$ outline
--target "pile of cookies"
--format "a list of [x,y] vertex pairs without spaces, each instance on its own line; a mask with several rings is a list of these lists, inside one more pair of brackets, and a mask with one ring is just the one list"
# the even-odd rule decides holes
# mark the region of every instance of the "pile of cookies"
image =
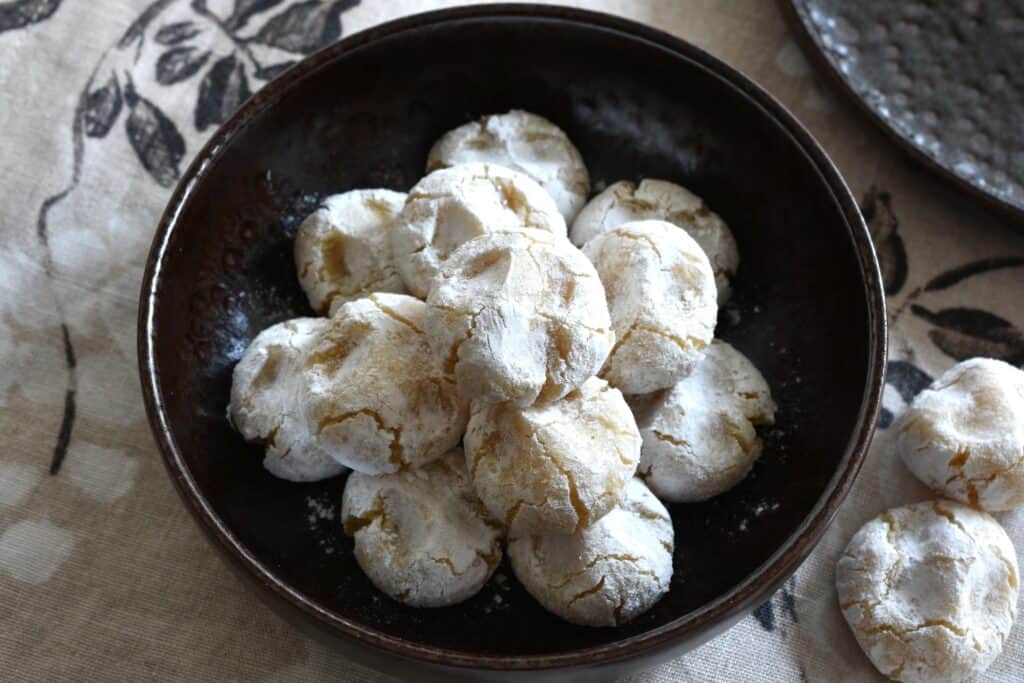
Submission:
[[330,197],[301,225],[294,245],[297,274],[313,308],[327,317],[285,321],[258,334],[234,370],[229,418],[245,439],[266,445],[264,467],[279,478],[311,482],[352,471],[345,484],[341,518],[360,565],[379,590],[408,605],[426,607],[456,604],[481,590],[507,550],[515,576],[546,609],[572,622],[596,626],[621,625],[652,607],[670,588],[674,542],[672,521],[663,502],[701,502],[742,481],[762,450],[756,427],[773,424],[775,408],[763,376],[739,351],[714,337],[718,306],[727,300],[740,260],[728,226],[697,197],[679,185],[657,180],[614,183],[588,202],[590,178],[580,153],[560,128],[537,115],[513,110],[461,126],[443,136],[428,154],[427,175],[405,194],[383,189],[354,190]]
[[901,681],[966,681],[983,672],[999,654],[1016,618],[1019,581],[1017,556],[1011,540],[991,513],[1024,507],[1024,372],[1000,360],[977,358],[958,363],[922,392],[894,425],[894,449],[913,474],[944,498],[890,509],[857,531],[837,564],[836,581],[840,608],[860,645],[877,669],[890,678]]

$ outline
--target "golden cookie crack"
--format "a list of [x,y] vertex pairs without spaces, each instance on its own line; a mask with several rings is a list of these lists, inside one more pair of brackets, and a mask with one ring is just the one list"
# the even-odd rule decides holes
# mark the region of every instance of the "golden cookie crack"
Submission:
[[622,616],[622,612],[625,606],[627,600],[627,596],[622,596],[613,611],[613,620],[616,625],[623,624]]
[[561,583],[549,583],[547,587],[551,590],[559,590],[586,573],[600,562],[614,560],[629,563],[636,563],[641,561],[641,558],[632,555],[619,553],[605,553],[596,556],[589,561],[586,565],[568,575],[563,577]]
[[483,561],[489,574],[497,565],[500,562],[501,552],[500,544],[496,540],[492,545],[489,551],[485,552],[479,549],[475,549],[474,552],[477,558]]
[[[570,607],[578,601],[602,591],[607,580],[607,574],[602,574],[599,580],[591,586],[574,594],[570,600],[566,603],[566,607]],[[661,578],[653,571],[634,566],[634,571],[641,575],[652,577],[660,589],[664,588]],[[620,608],[625,603],[626,596],[623,596],[620,603]],[[618,618],[613,610],[613,617],[618,624]]]
[[[728,473],[738,469],[742,469],[747,467],[751,464],[747,462],[742,462],[720,468],[709,467],[708,465],[696,459],[692,456],[692,445],[689,443],[672,435],[656,430],[650,430],[651,434],[658,440],[672,445],[682,450],[682,454],[689,462],[691,466],[709,475],[715,475]],[[650,470],[646,473],[650,475]]]
[[1014,568],[1014,563],[1008,558],[1004,556],[1001,550],[998,546],[991,544],[990,549],[1005,566],[1007,570],[1008,576],[1007,582],[1010,587],[1015,590],[1018,588],[1019,582],[1016,570]]
[[650,326],[637,326],[640,330],[666,338],[675,343],[678,347],[684,351],[701,351],[707,348],[707,342],[702,339],[688,335],[684,337]]
[[629,240],[646,243],[651,250],[652,250],[661,262],[663,259],[662,255],[655,242],[645,235],[638,234],[621,228],[617,228],[611,231],[616,236]]
[[[684,229],[686,225],[696,223],[701,223],[700,219],[711,216],[711,212],[702,201],[696,208],[687,210],[678,210],[666,213],[668,221]],[[716,225],[713,229],[720,229],[720,226]]]
[[511,528],[514,521],[518,516],[523,507],[531,507],[537,509],[542,509],[547,507],[550,498],[546,497],[539,503],[532,503],[523,498],[517,499],[509,510],[506,515],[505,524],[506,528]]
[[351,274],[346,263],[346,246],[347,236],[341,232],[332,230],[319,240],[318,245],[321,255],[321,262],[316,274],[320,281],[326,281],[344,278]]
[[886,533],[887,541],[891,546],[896,547],[896,531],[897,527],[896,522],[892,515],[888,511],[879,517],[880,521],[886,526]]
[[681,337],[666,331],[658,329],[652,326],[642,324],[639,320],[635,320],[629,327],[623,336],[617,340],[609,354],[609,358],[613,358],[616,354],[619,348],[626,343],[636,330],[650,333],[667,339],[672,342],[685,352],[695,351],[699,352],[706,349],[708,345],[706,341],[692,336]]
[[496,447],[500,439],[497,433],[493,431],[488,433],[479,446],[471,451],[471,460],[469,468],[470,479],[475,479],[480,462],[486,457],[497,457],[496,452]]
[[727,435],[735,441],[744,454],[749,454],[757,445],[758,440],[756,437],[752,440],[747,439],[741,424],[731,416],[723,412],[720,416],[723,424],[723,428]]
[[469,325],[463,337],[455,342],[450,348],[447,356],[444,362],[443,372],[447,375],[452,375],[455,371],[458,360],[458,356],[459,350],[464,343],[473,337],[477,327],[477,319],[484,309],[483,305],[475,311],[464,311],[460,309],[442,304],[436,303],[432,303],[428,305],[434,309],[445,313],[456,318],[460,318],[464,317],[469,319]]
[[329,310],[331,305],[335,299],[341,297],[350,298],[369,293],[373,293],[377,291],[380,284],[396,276],[396,272],[393,267],[388,266],[383,269],[383,274],[366,282],[359,286],[349,287],[335,287],[322,296],[324,302],[320,312],[324,313]]
[[[956,474],[948,478],[944,483],[947,485],[959,480],[963,480],[970,504],[978,508],[979,498],[978,485],[988,486],[999,477],[1005,476],[1013,470],[1024,465],[1024,453],[1016,460],[1005,466],[996,469],[989,474],[982,476],[966,477],[963,468],[969,459],[970,450],[965,447],[959,449],[956,456],[950,461],[949,465],[956,470]],[[960,461],[960,453],[966,453],[965,457]],[[955,460],[957,464],[953,465]]]
[[392,308],[381,302],[377,294],[371,294],[369,297],[370,301],[383,313],[389,317],[410,328],[419,334],[423,334],[423,329],[407,318],[396,311]]
[[564,320],[555,315],[543,312],[538,310],[534,312],[535,315],[553,324],[563,328],[570,328],[577,327],[586,330],[595,334],[607,334],[609,330],[604,327],[596,327],[590,326],[582,321],[574,319]]
[[402,427],[388,427],[377,411],[367,408],[357,410],[345,412],[337,415],[324,418],[318,423],[317,430],[318,437],[328,427],[337,425],[361,415],[365,415],[369,417],[376,423],[378,431],[389,433],[392,438],[389,444],[389,462],[398,469],[402,469],[406,463],[403,458],[404,448],[400,440]]
[[962,533],[974,544],[974,540],[972,535],[968,531],[959,520],[956,519],[954,514],[948,510],[942,507],[938,501],[934,501],[932,506],[934,513],[945,518],[952,524],[959,528]]
[[383,522],[386,517],[385,510],[384,491],[378,491],[375,496],[368,510],[360,515],[352,515],[346,516],[343,520],[343,528],[345,533],[349,536],[354,536],[357,532],[373,523],[379,519]]
[[575,530],[576,532],[589,525],[591,515],[589,510],[580,497],[574,475],[552,455],[547,444],[541,437],[539,432],[535,431],[530,435],[540,447],[541,454],[548,459],[552,466],[562,474],[566,481],[569,495],[570,503],[574,510],[578,520]]
[[602,575],[597,583],[586,589],[577,593],[570,599],[566,605],[568,608],[579,600],[599,592],[602,590],[606,581],[606,576]]
[[437,557],[428,555],[426,559],[446,567],[453,576],[461,576],[472,568],[471,566],[460,572],[456,568],[453,562],[448,557]]
[[415,201],[449,201],[453,199],[453,195],[446,193],[431,193],[420,190],[414,190],[408,194],[406,204],[410,204]]
[[915,626],[904,629],[899,629],[890,624],[880,624],[864,630],[864,635],[871,636],[881,633],[887,633],[904,642],[908,636],[919,631],[930,628],[942,628],[958,636],[963,637],[968,635],[967,630],[957,626],[948,620],[939,619],[926,620]]
[[521,221],[525,227],[534,229],[547,230],[544,220],[538,220],[536,216],[536,210],[521,191],[505,178],[495,178],[491,181],[497,188],[502,198],[503,206],[515,214]]

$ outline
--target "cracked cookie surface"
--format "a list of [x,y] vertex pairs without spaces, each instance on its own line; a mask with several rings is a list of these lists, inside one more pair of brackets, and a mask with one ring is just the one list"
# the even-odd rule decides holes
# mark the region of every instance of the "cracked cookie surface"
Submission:
[[628,222],[643,220],[663,220],[683,229],[699,244],[711,263],[716,281],[718,303],[725,303],[731,295],[730,280],[738,270],[740,258],[735,238],[726,223],[706,206],[700,198],[682,186],[662,180],[646,179],[637,184],[627,181],[616,182],[592,199],[580,212],[572,224],[570,234],[572,241],[580,247],[596,236]]
[[842,612],[862,649],[879,671],[892,679],[907,682],[942,681],[964,681],[984,671],[999,654],[1016,616],[1019,573],[1014,546],[998,522],[986,513],[949,501],[931,501],[895,508],[870,521],[856,533],[838,562],[835,577]]
[[616,342],[600,375],[627,394],[647,393],[670,387],[693,371],[702,358],[713,337],[717,316],[717,302],[714,278],[707,258],[697,243],[685,232],[666,222],[653,220],[627,223],[596,236],[583,247],[583,252],[594,265],[604,286]]
[[629,398],[644,442],[638,474],[660,499],[673,502],[699,502],[720,494],[738,484],[748,473],[763,450],[755,427],[774,424],[775,406],[767,383],[757,368],[741,353],[724,341],[714,339],[705,358],[691,375],[669,389],[653,394]]
[[442,370],[441,364],[430,350],[424,332],[425,303],[410,296],[380,293],[342,305],[310,348],[304,364],[302,381],[308,393],[301,398],[305,401],[321,447],[330,452],[337,461],[365,474],[381,474],[425,465],[457,445],[465,429],[469,409],[457,392],[453,379]]
[[294,257],[300,284],[314,309],[323,314],[332,314],[342,303],[377,292],[405,293],[405,289],[392,257],[389,231],[406,198],[406,194],[383,189],[365,189],[329,196],[300,226],[294,243]]
[[345,532],[354,538],[356,560],[375,586],[394,599],[415,607],[438,607],[456,604],[474,596],[489,578],[500,561],[503,530],[500,524],[489,516],[473,491],[466,472],[464,455],[460,449],[454,449],[436,461],[420,469],[379,476],[352,473],[346,483],[341,514]]
[[447,372],[454,373],[463,396],[491,403],[508,402],[522,406],[559,399],[597,373],[604,363],[614,339],[604,289],[592,264],[568,241],[543,231],[532,230],[508,233],[490,233],[471,240],[455,251],[442,267],[427,300],[426,332],[431,346]]
[[467,464],[475,489],[487,508],[514,533],[571,533],[593,523],[614,508],[623,494],[623,485],[632,479],[640,455],[640,438],[632,415],[620,392],[598,378],[591,378],[578,389],[560,400],[538,407],[516,408],[508,404],[473,403],[468,429],[464,439]]
[[501,165],[526,174],[543,187],[552,198],[566,221],[571,221],[581,209],[590,190],[589,175],[580,153],[561,129],[550,121],[538,115],[520,110],[513,110],[503,114],[488,115],[449,131],[436,142],[428,155],[427,172],[469,162],[487,162]]
[[569,536],[553,534],[513,536],[507,549],[515,575],[533,597],[551,612],[573,623],[589,626],[616,626],[626,623],[649,609],[669,590],[673,569],[672,557],[674,542],[672,522],[666,509],[639,479],[633,478],[626,483],[620,504],[596,522]]
[[896,446],[905,464],[926,485],[945,496],[991,511],[1008,510],[1024,506],[1024,371],[999,360],[976,358],[959,363],[941,376],[927,389],[918,395],[893,428],[897,435]]
[[565,222],[551,198],[538,184],[522,173],[495,164],[469,163],[431,172],[409,191],[404,207],[396,218],[390,233],[392,250],[399,274],[410,293],[420,298],[427,296],[432,280],[449,255],[468,240],[487,233],[516,231],[531,228],[565,238],[566,232]]
[[303,408],[302,393],[300,378],[302,365],[312,343],[320,332],[328,326],[327,319],[299,318],[276,324],[262,331],[250,344],[233,370],[230,402],[228,408],[229,420],[247,441],[265,445],[264,467],[275,476],[292,481],[316,481],[339,475],[347,469],[317,444],[315,433]]

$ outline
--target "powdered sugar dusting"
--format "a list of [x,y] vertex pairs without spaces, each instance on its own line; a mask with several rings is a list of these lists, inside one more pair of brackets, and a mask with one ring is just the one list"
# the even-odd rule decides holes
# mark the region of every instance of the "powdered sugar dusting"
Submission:
[[772,513],[780,509],[781,505],[778,501],[770,502],[764,500],[757,503],[749,509],[749,514],[741,520],[737,528],[741,532],[747,532],[751,520],[756,519],[766,514]]
[[336,506],[325,493],[317,497],[311,496],[306,498],[306,502],[308,513],[307,517],[308,525],[311,530],[316,530],[322,522],[337,520],[338,516],[338,511]]

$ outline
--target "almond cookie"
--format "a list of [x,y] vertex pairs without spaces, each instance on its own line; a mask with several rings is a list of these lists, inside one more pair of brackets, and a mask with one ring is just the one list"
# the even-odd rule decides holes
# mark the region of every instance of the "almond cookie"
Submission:
[[841,610],[861,647],[878,670],[891,679],[907,682],[965,681],[984,671],[999,654],[1016,616],[1019,574],[1014,547],[1002,527],[990,515],[953,502],[933,501],[894,508],[867,523],[854,536],[837,564],[836,583]]
[[984,358],[974,358],[960,363],[949,370],[918,396],[894,427],[897,435],[896,446],[906,466],[924,483],[942,495],[991,511],[1002,511],[1024,506],[1024,371],[1001,361]]
[[383,474],[423,466],[458,445],[468,418],[467,404],[459,397],[454,382],[430,350],[423,329],[425,304],[411,296],[380,293],[342,305],[310,348],[304,364],[303,382],[306,393],[300,398],[307,406],[319,443],[340,463],[366,474]]
[[431,345],[447,372],[453,372],[464,397],[492,403],[507,402],[522,406],[559,399],[598,372],[607,357],[614,338],[602,285],[592,264],[566,240],[543,231],[532,230],[509,233],[491,233],[469,241],[452,254],[439,273],[427,301],[426,331]]
[[587,204],[572,223],[570,234],[572,241],[580,247],[599,234],[628,222],[642,220],[663,220],[684,229],[701,247],[710,261],[716,280],[718,301],[721,305],[728,300],[731,292],[730,280],[737,272],[739,265],[739,252],[734,236],[725,222],[716,214],[709,210],[701,199],[683,187],[663,180],[646,179],[637,184],[627,181],[614,183]]
[[342,303],[378,292],[404,293],[405,289],[392,258],[389,231],[396,216],[404,204],[406,194],[382,189],[352,191],[328,197],[300,226],[294,243],[294,257],[300,283],[314,309],[323,314],[332,314]]
[[717,317],[716,286],[708,259],[697,243],[683,231],[664,221],[639,221],[625,224],[596,236],[584,246],[583,252],[594,265],[605,289],[616,341],[601,375],[626,394],[648,393],[672,386],[689,374],[702,358],[713,337]]
[[272,474],[283,479],[300,482],[321,480],[342,474],[346,468],[320,447],[302,406],[301,368],[313,340],[329,324],[326,319],[300,318],[273,325],[262,332],[252,341],[233,370],[231,393],[228,413],[230,421],[247,441],[266,445],[264,467]]
[[539,185],[522,173],[492,164],[472,163],[439,170],[429,174],[410,190],[405,205],[396,219],[390,234],[394,257],[400,275],[409,292],[420,298],[426,298],[432,280],[447,257],[466,241],[486,233],[518,230],[529,228],[545,231],[564,238],[566,234],[565,222],[551,198]]
[[691,375],[668,390],[637,398],[631,401],[643,441],[639,474],[658,497],[669,502],[698,502],[719,495],[742,481],[762,452],[762,443],[754,427],[774,424],[775,407],[767,383],[756,367],[743,355],[726,342],[715,339],[703,361]]
[[488,162],[511,168],[527,175],[542,186],[552,198],[566,221],[571,221],[581,209],[589,192],[589,175],[580,153],[560,128],[541,116],[520,110],[513,110],[503,114],[490,115],[452,130],[437,141],[428,155],[427,172],[468,162]]
[[634,478],[627,482],[622,499],[618,506],[595,523],[570,536],[552,534],[514,537],[509,544],[508,552],[515,575],[531,595],[549,611],[573,623],[589,626],[616,626],[626,623],[648,610],[669,591],[673,570],[672,558],[674,543],[672,522],[666,509],[640,480]]
[[341,515],[345,532],[354,538],[354,552],[357,562],[377,588],[396,600],[414,607],[438,607],[456,604],[474,596],[489,578],[500,561],[503,531],[499,523],[490,518],[473,491],[466,473],[464,457],[460,449],[455,449],[422,469],[381,476],[353,473],[346,482]]
[[640,455],[641,440],[632,415],[620,392],[598,378],[591,378],[578,389],[560,400],[538,407],[516,408],[508,404],[473,403],[468,429],[464,439],[468,467],[475,489],[489,511],[514,533],[572,533],[597,521],[619,502],[624,484],[633,477]]

